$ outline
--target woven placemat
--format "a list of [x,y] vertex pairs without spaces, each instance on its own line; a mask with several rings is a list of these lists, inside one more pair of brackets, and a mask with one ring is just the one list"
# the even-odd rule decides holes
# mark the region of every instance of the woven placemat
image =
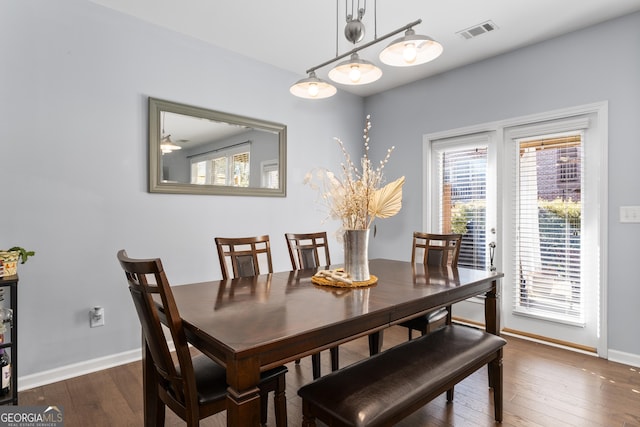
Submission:
[[315,284],[321,286],[326,286],[344,288],[350,288],[371,286],[377,283],[378,279],[375,275],[370,275],[370,279],[367,281],[360,281],[356,282],[348,283],[332,280],[325,277],[312,276],[311,281]]

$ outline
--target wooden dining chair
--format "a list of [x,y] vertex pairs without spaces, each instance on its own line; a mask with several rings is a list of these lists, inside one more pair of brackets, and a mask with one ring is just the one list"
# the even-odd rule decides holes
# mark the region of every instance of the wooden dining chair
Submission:
[[[200,420],[227,409],[227,394],[226,369],[203,354],[192,355],[188,346],[184,329],[171,289],[160,259],[130,259],[124,250],[120,250],[116,255],[125,273],[136,310],[142,327],[143,343],[148,349],[155,371],[155,383],[151,384],[147,383],[145,393],[156,393],[160,403],[156,410],[157,425],[164,425],[166,405],[190,426],[198,426]],[[274,391],[274,400],[277,426],[286,427],[287,423],[285,388],[286,367],[281,366],[262,373],[259,388],[261,403],[261,422],[266,425],[267,417],[267,399],[269,391]],[[176,364],[169,349],[161,319],[163,315],[166,320],[166,327],[175,347]]]
[[[413,234],[411,263],[415,265],[417,261],[425,265],[448,266],[457,267],[462,238],[462,234],[434,234],[430,233],[414,232]],[[447,306],[408,321],[400,323],[400,326],[408,327],[408,339],[412,340],[412,331],[416,330],[425,335],[445,325],[451,323],[451,306]]]
[[[328,267],[331,263],[327,236],[326,232],[317,232],[313,233],[284,233],[293,270],[312,269],[322,266]],[[313,378],[316,379],[321,376],[321,366],[320,353],[312,354],[312,362]],[[337,346],[330,349],[332,371],[339,370],[339,352]],[[324,259],[324,264],[321,263],[321,259]],[[299,359],[295,361],[299,365]],[[320,257],[321,252],[324,256]]]
[[[230,238],[216,237],[215,242],[221,267],[223,279],[242,277],[248,277],[261,274],[260,265],[266,263],[267,272],[272,274],[273,270],[269,235],[262,236],[235,238]],[[230,263],[232,275],[229,274],[229,265]]]
[[[315,268],[322,266],[329,266],[331,263],[327,236],[326,232],[316,232],[314,233],[285,233],[285,237],[293,270],[297,270]],[[324,254],[323,259],[324,264],[321,264],[320,253]]]

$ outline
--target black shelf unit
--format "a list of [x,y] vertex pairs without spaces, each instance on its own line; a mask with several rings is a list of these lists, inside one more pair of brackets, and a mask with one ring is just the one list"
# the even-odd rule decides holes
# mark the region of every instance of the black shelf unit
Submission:
[[17,320],[18,316],[17,305],[17,295],[18,275],[0,277],[0,289],[3,289],[4,298],[6,299],[7,289],[10,293],[9,299],[10,303],[10,307],[13,313],[10,327],[9,342],[5,333],[5,342],[0,344],[0,348],[8,349],[11,362],[11,380],[9,393],[5,396],[0,396],[0,405],[18,405],[18,396],[17,371],[18,353]]

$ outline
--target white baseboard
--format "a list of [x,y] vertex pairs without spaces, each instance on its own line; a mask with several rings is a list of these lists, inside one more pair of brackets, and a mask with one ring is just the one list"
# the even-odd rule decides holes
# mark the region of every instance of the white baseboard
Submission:
[[120,353],[72,364],[33,374],[18,377],[18,391],[21,391],[83,375],[136,361],[141,359],[141,348]]
[[608,360],[615,362],[624,364],[640,368],[640,355],[614,350],[608,349]]
[[[142,356],[141,348],[76,363],[28,375],[18,377],[18,392],[44,385],[91,373],[136,361],[141,360]],[[167,342],[170,351],[174,351],[175,349],[172,341]]]

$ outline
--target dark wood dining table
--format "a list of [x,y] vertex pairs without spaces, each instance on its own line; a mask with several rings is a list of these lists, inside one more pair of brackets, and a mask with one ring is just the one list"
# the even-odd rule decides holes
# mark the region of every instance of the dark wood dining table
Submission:
[[[228,395],[227,426],[259,426],[260,412],[258,387],[260,372],[363,336],[379,338],[384,329],[408,319],[475,296],[484,295],[486,331],[499,335],[499,280],[503,274],[464,268],[439,267],[385,259],[372,259],[370,263],[370,272],[378,278],[377,284],[366,287],[349,288],[318,286],[310,282],[315,270],[304,270],[266,274],[253,277],[205,282],[171,287],[184,325],[188,340],[194,347],[227,368]],[[155,408],[158,403],[147,387],[154,372],[149,356],[145,353],[144,362],[145,400],[145,426],[155,426]],[[370,343],[379,346],[382,342],[370,338]]]

